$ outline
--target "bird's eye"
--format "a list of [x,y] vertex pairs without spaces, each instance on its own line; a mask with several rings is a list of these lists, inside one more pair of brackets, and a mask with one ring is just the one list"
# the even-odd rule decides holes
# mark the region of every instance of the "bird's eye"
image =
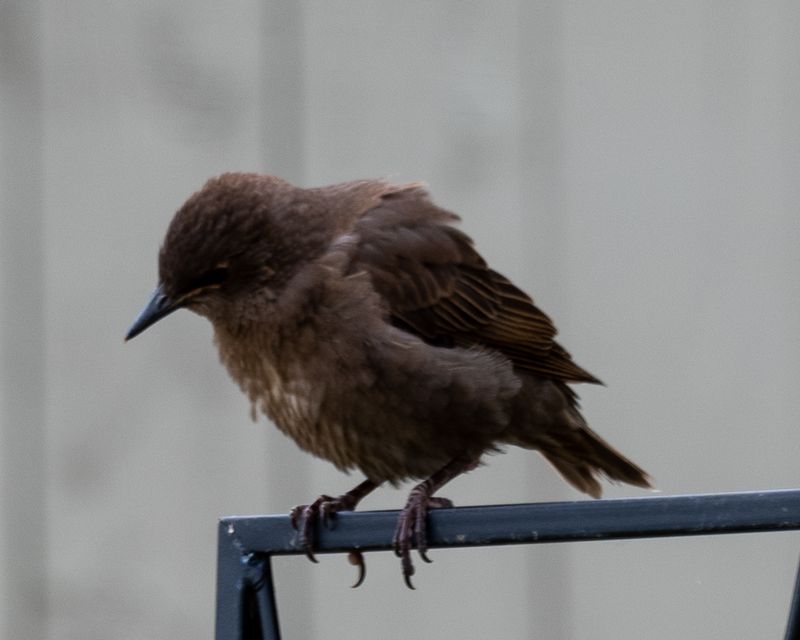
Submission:
[[228,276],[228,267],[223,265],[218,265],[218,266],[208,271],[193,281],[191,289],[194,290],[199,290],[220,287],[226,280]]

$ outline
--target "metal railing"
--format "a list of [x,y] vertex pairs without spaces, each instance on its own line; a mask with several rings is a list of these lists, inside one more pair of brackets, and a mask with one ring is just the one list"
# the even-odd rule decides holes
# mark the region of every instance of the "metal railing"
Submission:
[[[428,540],[431,548],[685,536],[800,530],[800,489],[754,492],[675,496],[591,501],[525,504],[437,509],[429,514]],[[219,525],[216,628],[216,640],[280,639],[270,560],[272,556],[305,553],[295,546],[295,534],[287,515],[225,517]],[[323,553],[390,550],[398,513],[394,511],[339,512],[335,528],[319,527],[316,551]],[[800,573],[799,569],[785,635],[786,640],[800,639]]]

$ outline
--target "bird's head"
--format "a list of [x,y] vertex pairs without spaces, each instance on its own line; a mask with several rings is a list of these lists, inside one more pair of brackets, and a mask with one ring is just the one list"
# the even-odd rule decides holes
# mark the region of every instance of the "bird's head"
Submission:
[[308,199],[296,197],[301,190],[278,178],[256,174],[225,174],[208,181],[202,189],[191,196],[175,215],[169,227],[159,254],[159,284],[148,303],[129,329],[127,341],[179,308],[188,308],[214,321],[232,314],[248,314],[248,309],[269,303],[303,258],[313,251],[314,233],[304,233],[297,228],[309,207]]

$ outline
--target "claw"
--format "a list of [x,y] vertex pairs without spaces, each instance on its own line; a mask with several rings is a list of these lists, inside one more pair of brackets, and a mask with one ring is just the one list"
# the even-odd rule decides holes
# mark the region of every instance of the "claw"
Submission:
[[427,508],[421,508],[422,513],[417,515],[414,528],[414,535],[416,542],[419,555],[426,563],[431,563],[431,561],[427,556]]
[[354,550],[348,553],[348,561],[353,565],[358,567],[359,571],[357,580],[350,588],[358,588],[364,581],[366,574],[366,568],[363,554],[358,550]]
[[407,575],[404,571],[404,577],[405,583],[408,588],[412,590],[415,590],[415,588],[411,581],[411,577],[408,573]]
[[410,578],[415,574],[415,569],[411,560],[410,553],[410,548],[407,553],[403,555],[401,564],[402,566],[402,571],[405,583],[408,588],[412,590],[416,590]]

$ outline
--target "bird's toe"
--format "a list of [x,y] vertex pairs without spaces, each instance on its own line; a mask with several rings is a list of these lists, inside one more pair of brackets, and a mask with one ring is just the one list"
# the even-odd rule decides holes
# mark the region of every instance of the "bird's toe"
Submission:
[[393,547],[396,556],[400,558],[403,576],[407,586],[414,589],[411,579],[415,571],[410,552],[415,544],[422,561],[429,563],[433,561],[427,555],[428,550],[427,535],[427,517],[429,508],[448,508],[453,506],[452,502],[445,498],[432,497],[418,487],[411,492],[407,503],[399,517],[393,540]]

